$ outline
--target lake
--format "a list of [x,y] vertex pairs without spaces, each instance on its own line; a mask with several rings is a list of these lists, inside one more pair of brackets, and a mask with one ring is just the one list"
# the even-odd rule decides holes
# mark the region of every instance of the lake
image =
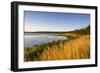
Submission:
[[58,34],[54,34],[48,33],[50,34],[46,33],[25,33],[24,36],[24,48],[32,48],[34,45],[45,44],[49,42],[60,40],[64,40],[68,38],[63,36],[62,36]]

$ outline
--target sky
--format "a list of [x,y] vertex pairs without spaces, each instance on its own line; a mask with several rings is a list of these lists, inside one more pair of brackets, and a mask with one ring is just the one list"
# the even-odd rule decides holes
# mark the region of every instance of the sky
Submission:
[[24,21],[25,27],[24,31],[27,32],[32,32],[47,31],[54,31],[58,32],[63,31],[71,31],[73,30],[82,28],[88,26],[90,23],[90,14],[76,13],[68,13],[54,12],[46,12],[32,11],[24,11]]

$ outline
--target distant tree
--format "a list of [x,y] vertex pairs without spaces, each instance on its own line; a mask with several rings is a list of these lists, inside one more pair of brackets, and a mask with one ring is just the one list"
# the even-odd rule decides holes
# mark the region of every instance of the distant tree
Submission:
[[76,29],[73,31],[70,32],[72,33],[84,35],[90,34],[90,25],[88,25],[88,26],[80,29]]

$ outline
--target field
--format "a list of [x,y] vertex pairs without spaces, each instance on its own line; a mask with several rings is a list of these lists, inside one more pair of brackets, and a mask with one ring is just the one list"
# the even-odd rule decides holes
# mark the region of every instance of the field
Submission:
[[32,61],[37,61],[52,60],[64,60],[79,59],[89,59],[90,57],[90,36],[89,34],[85,35],[81,35],[72,33],[66,33],[61,35],[68,37],[70,39],[61,41],[60,40],[51,42],[46,43],[48,44],[35,45],[34,47],[30,48],[25,48],[24,53],[24,60],[25,62]]

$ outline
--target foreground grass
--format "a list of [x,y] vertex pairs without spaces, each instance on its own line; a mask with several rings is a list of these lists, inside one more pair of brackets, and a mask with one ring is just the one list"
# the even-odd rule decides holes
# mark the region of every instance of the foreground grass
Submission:
[[63,60],[78,59],[86,59],[90,58],[90,39],[88,35],[83,35],[85,36],[82,36],[77,39],[68,41],[63,43],[64,44],[60,43],[59,46],[55,45],[52,47],[48,47],[48,50],[45,50],[40,56],[40,60]]
[[89,35],[83,35],[79,36],[78,34],[78,36],[73,34],[65,34],[63,35],[69,38],[69,40],[65,40],[61,41],[60,40],[47,43],[47,44],[36,45],[31,48],[26,48],[24,51],[24,61],[40,61],[44,60],[42,61],[47,60],[63,60],[78,59],[86,59],[90,58],[90,39]]

